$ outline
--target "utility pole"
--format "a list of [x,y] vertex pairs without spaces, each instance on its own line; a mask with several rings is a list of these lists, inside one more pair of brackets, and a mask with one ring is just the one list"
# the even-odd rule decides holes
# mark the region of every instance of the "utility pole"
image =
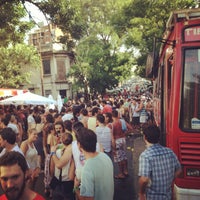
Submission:
[[42,96],[44,96],[44,86],[43,71],[43,65],[42,56],[41,45],[41,41],[43,37],[42,38],[41,33],[40,31],[39,42],[39,51],[41,64],[40,68],[40,72],[41,84],[41,88]]

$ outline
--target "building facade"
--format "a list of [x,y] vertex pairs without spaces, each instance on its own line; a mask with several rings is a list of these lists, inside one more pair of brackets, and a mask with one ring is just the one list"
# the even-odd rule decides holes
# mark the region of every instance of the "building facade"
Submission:
[[72,96],[72,84],[70,80],[67,76],[69,72],[70,67],[74,60],[73,54],[63,49],[63,45],[59,43],[59,37],[63,35],[61,30],[54,25],[51,24],[46,26],[42,26],[29,35],[29,39],[28,41],[29,45],[33,45],[37,48],[39,53],[41,57],[41,65],[37,69],[31,70],[31,75],[30,82],[32,82],[24,87],[37,94],[42,95],[47,97],[51,94],[56,101],[58,94],[60,94],[62,99],[66,97],[71,98]]

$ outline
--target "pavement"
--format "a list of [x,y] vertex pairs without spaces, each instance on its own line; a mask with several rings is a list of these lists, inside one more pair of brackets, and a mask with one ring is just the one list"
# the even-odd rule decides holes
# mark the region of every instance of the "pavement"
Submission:
[[[135,135],[127,137],[127,150],[128,162],[128,166],[129,176],[125,179],[121,180],[117,179],[115,179],[115,187],[114,200],[137,200],[138,198],[138,193],[139,189],[138,184],[138,172],[139,162],[138,162],[140,154],[144,151],[145,147],[145,146],[142,135],[139,133],[135,134]],[[119,173],[118,172],[118,165],[117,167],[115,163],[114,166],[115,174]]]

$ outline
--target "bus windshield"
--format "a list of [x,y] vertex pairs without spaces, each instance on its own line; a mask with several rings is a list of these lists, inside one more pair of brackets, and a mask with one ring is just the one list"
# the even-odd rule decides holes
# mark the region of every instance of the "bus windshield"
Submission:
[[184,61],[183,78],[182,91],[181,112],[180,121],[180,125],[183,130],[195,132],[200,132],[200,48],[196,49],[185,49],[184,52]]

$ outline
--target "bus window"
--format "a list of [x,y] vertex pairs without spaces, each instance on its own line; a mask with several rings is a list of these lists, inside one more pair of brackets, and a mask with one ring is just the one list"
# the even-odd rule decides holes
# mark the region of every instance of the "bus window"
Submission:
[[196,131],[200,131],[200,49],[185,49],[184,52],[184,65],[183,74],[182,95],[182,99],[180,123],[181,128],[187,131],[195,130]]

